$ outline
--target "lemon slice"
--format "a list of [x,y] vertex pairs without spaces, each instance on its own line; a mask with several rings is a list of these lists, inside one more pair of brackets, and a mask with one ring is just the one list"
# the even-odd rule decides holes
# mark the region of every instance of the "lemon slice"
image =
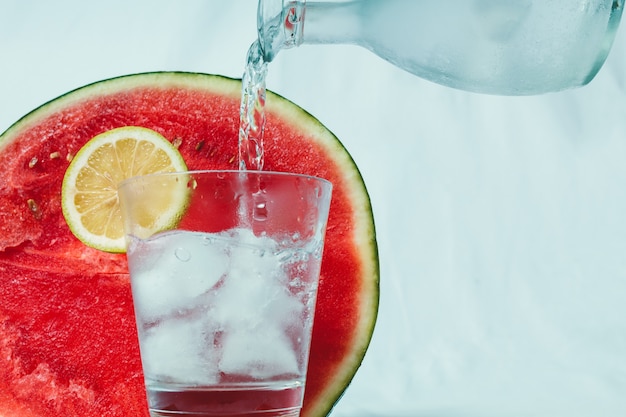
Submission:
[[[146,128],[134,126],[127,126],[107,131],[92,138],[79,150],[68,167],[63,180],[61,201],[63,214],[72,233],[81,241],[90,247],[109,252],[125,252],[125,240],[122,217],[118,200],[117,189],[119,182],[134,176],[165,172],[186,171],[186,165],[180,153],[170,142],[157,132]],[[168,213],[167,218],[160,217],[151,224],[155,228],[163,227],[168,223],[172,223],[185,210],[187,188],[177,183],[172,183],[173,190],[159,190],[170,196],[160,200],[164,207],[152,208],[154,213]]]

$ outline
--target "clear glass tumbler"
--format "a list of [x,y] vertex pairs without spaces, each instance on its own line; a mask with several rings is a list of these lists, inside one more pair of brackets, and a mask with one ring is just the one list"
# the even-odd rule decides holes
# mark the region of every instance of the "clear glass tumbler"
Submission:
[[332,186],[326,180],[302,175],[256,171],[198,171],[150,175],[132,178],[122,183],[118,192],[124,220],[131,282],[149,410],[152,416],[298,416],[302,405],[318,281]]

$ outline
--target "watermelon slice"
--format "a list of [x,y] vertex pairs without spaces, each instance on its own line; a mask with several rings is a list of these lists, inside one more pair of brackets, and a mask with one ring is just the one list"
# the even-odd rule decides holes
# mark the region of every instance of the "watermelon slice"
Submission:
[[[61,181],[71,158],[90,138],[104,131],[131,124],[156,130],[178,147],[190,169],[237,169],[236,150],[241,83],[237,80],[212,75],[170,72],[129,75],[85,86],[43,105],[11,126],[0,138],[0,162],[4,180],[0,185],[0,376],[0,417],[47,416],[148,416],[125,256],[97,251],[83,245],[70,232],[62,216],[60,204]],[[378,308],[378,262],[373,219],[368,195],[356,165],[336,137],[308,113],[282,97],[268,91],[265,169],[295,172],[323,177],[335,184],[322,269],[303,416],[326,416],[356,373],[370,341]]]

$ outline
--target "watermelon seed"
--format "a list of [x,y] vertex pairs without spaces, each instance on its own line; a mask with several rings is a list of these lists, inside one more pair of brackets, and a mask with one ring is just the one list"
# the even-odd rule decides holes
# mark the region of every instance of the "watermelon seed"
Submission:
[[38,158],[37,157],[33,157],[29,162],[28,166],[30,167],[28,168],[33,168],[37,163],[38,162]]
[[66,160],[69,162],[71,162],[74,156],[74,155],[69,152],[68,153],[66,156]]
[[203,147],[205,143],[205,142],[206,141],[202,140],[196,145],[195,149],[196,151],[200,151]]
[[61,155],[60,152],[57,151],[55,152],[50,153],[49,158],[52,159],[56,159],[60,158]]
[[38,205],[35,201],[34,199],[28,199],[27,202],[29,208],[31,212],[36,220],[41,220],[42,215]]

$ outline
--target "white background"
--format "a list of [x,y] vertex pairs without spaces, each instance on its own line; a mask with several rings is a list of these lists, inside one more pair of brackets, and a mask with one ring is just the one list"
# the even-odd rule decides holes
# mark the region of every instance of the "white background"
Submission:
[[[364,364],[332,416],[337,417],[427,416],[432,417],[585,416],[622,417],[626,414],[626,147],[626,32],[622,28],[605,67],[589,87],[537,97],[514,98],[485,96],[448,89],[407,74],[360,48],[349,46],[307,46],[282,52],[269,69],[268,87],[310,111],[341,139],[360,167],[370,193],[375,214],[381,265],[381,305],[377,327]],[[198,71],[241,77],[247,49],[256,36],[256,1],[186,0],[177,1],[149,0],[134,1],[0,0],[0,131],[39,105],[67,91],[98,80],[124,74],[156,70]]]

